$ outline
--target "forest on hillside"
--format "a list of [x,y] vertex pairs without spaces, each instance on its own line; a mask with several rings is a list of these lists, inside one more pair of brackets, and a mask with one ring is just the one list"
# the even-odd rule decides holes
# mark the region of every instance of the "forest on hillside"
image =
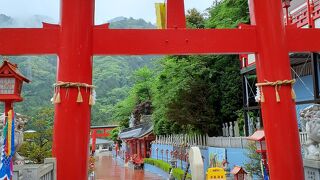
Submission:
[[[124,100],[117,103],[112,113],[113,119],[119,121],[123,128],[128,126],[128,116],[132,113],[138,122],[142,111],[146,104],[151,104],[152,110],[152,118],[154,126],[154,132],[161,135],[177,133],[200,134],[208,134],[211,136],[221,135],[221,123],[238,120],[242,105],[242,92],[241,85],[239,57],[235,55],[207,55],[195,56],[167,56],[158,61],[159,66],[157,71],[146,68],[139,69],[135,74],[136,82],[129,92],[128,96]],[[205,14],[199,12],[195,9],[188,10],[186,17],[188,28],[237,28],[238,24],[250,22],[249,21],[247,0],[225,0],[210,7]]]
[[[125,98],[130,90],[134,82],[132,75],[134,71],[145,66],[153,69],[157,66],[154,61],[160,57],[154,56],[95,56],[93,63],[93,83],[96,87],[96,95],[97,99],[96,103],[92,108],[92,115],[91,124],[96,125],[117,124],[117,122],[113,121],[111,113],[114,105]],[[12,63],[17,63],[20,70],[32,82],[28,84],[24,84],[22,94],[23,92],[24,101],[19,103],[15,103],[15,111],[29,117],[31,121],[35,121],[39,118],[39,114],[43,114],[48,113],[45,116],[49,126],[53,126],[53,105],[50,101],[53,95],[53,85],[56,80],[56,56],[11,56],[13,57],[8,57]],[[0,13],[0,27],[41,27],[42,22],[53,21],[45,16],[34,16],[23,20],[10,17]],[[137,19],[121,17],[118,17],[110,20],[110,28],[155,28],[155,26],[141,19]],[[28,128],[37,130],[37,125],[33,123],[28,123]]]

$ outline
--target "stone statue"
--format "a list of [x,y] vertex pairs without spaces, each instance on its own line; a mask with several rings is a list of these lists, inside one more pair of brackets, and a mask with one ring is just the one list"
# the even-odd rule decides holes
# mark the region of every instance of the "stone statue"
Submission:
[[[15,135],[14,133],[15,138],[14,143],[15,147],[15,151],[16,151],[13,157],[14,164],[24,164],[24,159],[23,157],[19,155],[18,151],[22,145],[23,141],[23,134],[24,126],[27,122],[28,121],[25,117],[20,114],[16,113],[15,116]],[[1,136],[0,140],[1,146],[3,143],[3,134],[2,134],[4,126],[4,115],[3,113],[0,117],[0,129]]]
[[239,121],[235,121],[234,129],[234,133],[235,137],[240,137],[240,132],[238,122]]
[[234,136],[233,129],[233,127],[232,122],[228,122],[230,123],[229,130],[229,136],[232,137]]
[[225,137],[226,136],[225,127],[224,123],[222,124],[223,128],[222,126],[223,137]]
[[129,127],[134,127],[135,123],[135,119],[133,113],[131,113],[131,117],[129,119]]
[[303,145],[305,152],[305,158],[308,159],[316,160],[320,160],[320,150],[319,146],[320,142],[320,106],[319,104],[315,104],[308,107],[304,109],[300,112],[300,116],[302,124],[302,128],[306,133],[307,131],[307,141]]
[[261,126],[260,117],[257,117],[256,128],[257,130],[261,129]]
[[226,137],[229,137],[229,132],[228,123],[225,123],[225,131],[226,135],[225,133]]
[[254,129],[254,124],[252,116],[250,119],[249,117],[249,136],[251,136],[254,132],[253,133]]

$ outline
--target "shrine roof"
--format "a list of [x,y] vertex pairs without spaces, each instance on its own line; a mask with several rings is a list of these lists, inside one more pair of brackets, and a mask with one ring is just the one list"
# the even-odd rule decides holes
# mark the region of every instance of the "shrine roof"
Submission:
[[243,173],[247,174],[245,170],[240,166],[235,166],[230,173],[236,175],[234,174],[242,173],[243,175]]
[[119,126],[120,125],[106,125],[102,126],[91,126],[90,129],[100,129],[111,128],[115,128]]
[[22,80],[28,83],[31,81],[28,79],[23,75],[21,73],[18,69],[17,64],[14,64],[8,61],[9,60],[4,60],[2,66],[0,68],[0,72],[2,72],[3,68],[7,66],[10,70],[17,74]]
[[123,129],[119,135],[119,138],[122,139],[139,138],[143,137],[153,132],[153,127],[152,123],[144,123],[139,125],[138,125],[134,127],[130,128]]
[[264,130],[257,130],[256,132],[249,137],[248,138],[249,140],[260,141],[264,139],[265,137]]
[[[96,141],[96,145],[105,144],[111,144],[114,142],[110,140],[97,138]],[[92,144],[92,138],[90,138],[90,144]]]

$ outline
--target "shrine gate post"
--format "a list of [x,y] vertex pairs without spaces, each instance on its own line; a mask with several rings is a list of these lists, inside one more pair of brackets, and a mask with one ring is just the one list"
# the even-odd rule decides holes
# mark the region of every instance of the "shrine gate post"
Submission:
[[[280,102],[276,102],[276,91],[274,86],[266,86],[262,87],[265,98],[265,102],[261,102],[262,117],[266,139],[268,163],[270,176],[272,180],[300,180],[304,179],[304,175],[303,171],[299,137],[298,132],[298,127],[296,117],[295,102],[292,98],[291,90],[291,85],[283,85],[278,87],[279,92]],[[249,0],[249,4],[251,19],[251,23],[256,26],[257,35],[258,49],[256,55],[256,69],[258,78],[258,82],[263,82],[267,81],[272,82],[287,80],[292,80],[290,65],[288,46],[287,42],[286,29],[284,23],[282,5],[280,0]]]
[[[58,180],[83,180],[87,178],[88,172],[89,143],[90,119],[90,106],[88,102],[90,92],[81,87],[81,93],[83,97],[83,103],[76,103],[78,88],[60,88],[60,94],[62,98],[61,103],[55,105],[54,139],[54,145],[53,149],[54,155],[57,159],[57,176]],[[70,82],[78,82],[92,84],[92,34],[94,22],[94,0],[61,0],[60,39],[60,43],[58,51],[57,74],[57,81]]]

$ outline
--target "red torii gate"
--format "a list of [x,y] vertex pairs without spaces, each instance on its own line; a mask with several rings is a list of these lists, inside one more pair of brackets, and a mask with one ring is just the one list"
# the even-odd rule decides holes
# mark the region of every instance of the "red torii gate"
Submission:
[[91,126],[90,129],[90,133],[91,137],[90,137],[92,140],[92,147],[91,151],[94,152],[96,149],[96,138],[105,138],[110,136],[110,131],[119,126],[117,125],[108,125],[104,126]]
[[[34,28],[30,29],[20,28],[9,29],[5,28],[0,29],[0,55],[58,54],[57,81],[87,83],[92,84],[92,55],[133,55],[162,54],[167,55],[172,54],[176,55],[183,54],[225,54],[256,53],[256,61],[258,78],[259,82],[291,79],[288,52],[312,52],[320,50],[320,43],[313,43],[315,37],[320,37],[320,29],[298,29],[294,27],[285,27],[283,19],[283,13],[280,0],[249,0],[252,26],[243,26],[238,29],[205,29],[197,30],[185,28],[185,21],[183,0],[168,0],[167,23],[167,30],[122,30],[108,29],[107,25],[94,26],[94,0],[61,0],[61,17],[59,25],[44,24],[44,28]],[[276,102],[274,87],[266,86],[263,90],[266,101],[261,105],[266,137],[267,149],[271,180],[299,180],[304,179],[294,102],[291,98],[291,86],[283,86],[279,92],[282,102]],[[57,179],[78,180],[87,178],[87,164],[90,121],[90,107],[88,103],[89,94],[84,88],[80,88],[85,102],[81,103],[74,102],[77,98],[78,90],[74,88],[69,90],[69,98],[62,99],[61,103],[55,105],[54,139],[53,153],[57,160]],[[60,89],[61,97],[65,97],[66,89]]]

